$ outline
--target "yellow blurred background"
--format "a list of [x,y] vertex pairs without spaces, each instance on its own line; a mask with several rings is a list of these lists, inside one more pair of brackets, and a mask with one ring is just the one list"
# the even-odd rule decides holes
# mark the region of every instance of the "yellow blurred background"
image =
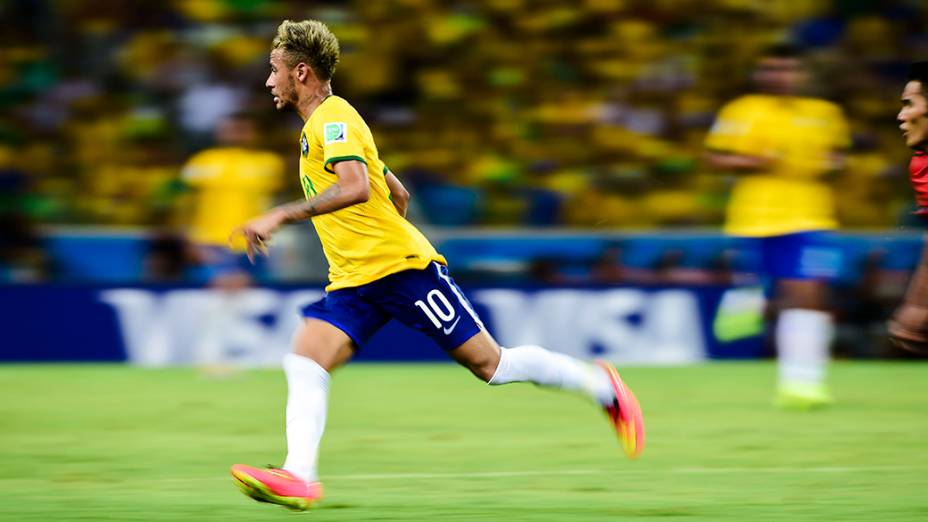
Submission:
[[413,219],[436,226],[570,227],[605,231],[678,226],[718,227],[733,177],[712,171],[701,159],[705,134],[721,104],[750,89],[750,70],[759,53],[773,42],[791,41],[804,49],[813,75],[811,94],[833,100],[845,110],[854,137],[847,168],[833,180],[843,228],[888,229],[904,223],[912,200],[904,169],[908,156],[894,123],[907,63],[924,55],[928,7],[914,1],[584,0],[575,2],[392,0],[369,2],[308,2],[257,0],[203,0],[159,2],[41,0],[4,2],[0,8],[0,170],[5,238],[27,237],[42,225],[131,226],[154,230],[184,230],[191,194],[180,173],[192,154],[214,145],[214,130],[225,117],[242,111],[257,119],[259,146],[286,161],[282,200],[300,197],[296,171],[299,118],[275,113],[265,82],[270,41],[281,19],[317,18],[327,23],[341,41],[342,54],[333,90],[351,101],[370,124],[386,164],[421,197]]

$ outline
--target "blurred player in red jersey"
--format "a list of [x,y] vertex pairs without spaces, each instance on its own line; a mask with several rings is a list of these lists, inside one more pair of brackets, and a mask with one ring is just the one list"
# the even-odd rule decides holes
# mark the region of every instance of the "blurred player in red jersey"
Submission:
[[[910,177],[917,206],[915,214],[928,217],[928,92],[928,61],[913,63],[910,67],[906,85],[901,96],[902,108],[897,116],[906,145],[914,151],[909,167]],[[900,347],[913,351],[928,352],[928,245],[926,245],[902,303],[893,315],[888,326],[891,340]]]
[[300,153],[300,180],[306,199],[272,209],[236,230],[247,242],[249,258],[264,247],[279,226],[311,220],[321,240],[329,265],[329,283],[324,299],[303,308],[304,319],[295,337],[294,352],[286,356],[283,364],[288,384],[286,419],[288,454],[282,468],[263,469],[236,463],[231,470],[236,484],[250,498],[302,510],[313,506],[323,495],[317,474],[317,454],[325,423],[330,372],[348,361],[359,347],[392,318],[429,336],[455,360],[491,386],[523,381],[583,393],[606,411],[629,457],[637,457],[644,448],[644,427],[638,403],[612,366],[600,362],[600,369],[573,358],[535,346],[499,347],[451,277],[445,259],[405,217],[408,192],[380,158],[371,130],[357,111],[345,99],[332,94],[331,81],[340,52],[335,36],[320,21],[285,22],[280,24],[270,56],[271,72],[266,82],[278,110],[294,109],[305,123],[294,149]]

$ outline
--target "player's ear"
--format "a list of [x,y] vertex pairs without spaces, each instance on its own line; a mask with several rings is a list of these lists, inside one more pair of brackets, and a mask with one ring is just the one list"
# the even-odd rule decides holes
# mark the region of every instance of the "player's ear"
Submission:
[[309,79],[314,77],[312,70],[307,64],[301,62],[296,65],[296,74],[297,78],[300,82],[305,83]]

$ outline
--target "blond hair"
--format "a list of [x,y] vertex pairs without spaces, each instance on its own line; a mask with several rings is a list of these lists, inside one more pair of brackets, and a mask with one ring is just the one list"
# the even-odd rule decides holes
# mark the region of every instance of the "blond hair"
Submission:
[[331,79],[339,59],[339,45],[337,39],[324,23],[314,20],[306,20],[299,22],[284,20],[279,26],[272,45],[273,49],[282,49],[284,53],[284,62],[291,68],[302,62],[310,66],[318,78],[323,81]]

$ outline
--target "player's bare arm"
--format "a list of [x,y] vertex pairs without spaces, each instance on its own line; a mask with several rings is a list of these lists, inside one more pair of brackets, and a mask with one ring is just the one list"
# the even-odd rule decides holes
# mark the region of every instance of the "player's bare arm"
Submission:
[[360,161],[350,160],[336,163],[333,168],[338,178],[337,182],[313,198],[293,202],[276,207],[267,213],[252,220],[233,231],[232,236],[239,234],[245,237],[247,244],[247,252],[249,259],[253,261],[255,253],[267,254],[266,243],[281,225],[305,221],[315,216],[336,211],[369,200],[369,183],[366,165]]
[[926,243],[913,276],[910,282],[902,304],[897,308],[889,322],[888,329],[891,341],[899,347],[915,352],[921,352],[928,349],[928,304],[928,243]]
[[751,155],[731,153],[719,151],[710,151],[706,153],[706,160],[714,168],[731,171],[748,173],[758,171],[769,170],[773,165],[775,161],[773,158]]
[[405,217],[407,212],[410,195],[404,186],[396,176],[391,171],[387,171],[385,178],[388,187],[390,191],[393,204],[401,216]]
[[366,165],[362,162],[354,160],[337,162],[334,166],[334,170],[338,178],[338,182],[311,199],[297,201],[277,207],[272,211],[280,214],[281,224],[295,223],[307,220],[314,216],[329,213],[346,207],[365,202],[369,199],[369,183]]

